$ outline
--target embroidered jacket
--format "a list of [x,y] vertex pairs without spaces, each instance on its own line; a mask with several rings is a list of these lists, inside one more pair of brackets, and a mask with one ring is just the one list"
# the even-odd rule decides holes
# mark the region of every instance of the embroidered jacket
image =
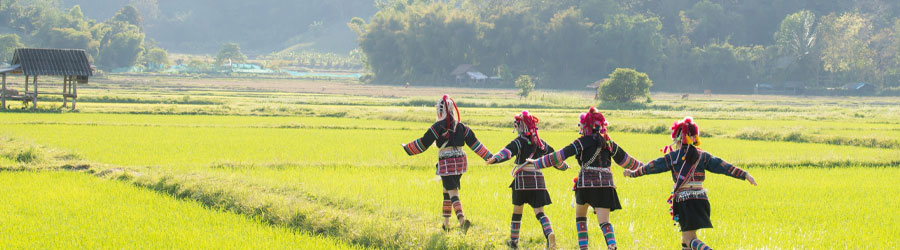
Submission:
[[402,146],[409,155],[414,155],[419,154],[427,150],[432,144],[436,144],[439,148],[437,168],[437,174],[442,176],[457,175],[464,173],[467,169],[467,159],[465,153],[460,147],[467,145],[480,157],[486,160],[492,156],[490,152],[477,138],[474,133],[469,127],[462,123],[458,123],[455,130],[451,131],[443,127],[445,125],[444,121],[438,121],[429,128],[422,137]]
[[[671,172],[674,181],[678,184],[680,173],[684,173],[685,177],[681,182],[683,183],[674,190],[674,195],[673,200],[676,202],[693,199],[708,199],[706,192],[701,183],[705,180],[706,171],[725,175],[742,180],[746,179],[746,172],[740,168],[734,166],[719,158],[698,149],[689,151],[690,155],[686,155],[683,149],[668,154],[650,162],[636,170],[634,177],[650,174],[662,173],[667,171]],[[683,169],[683,167],[693,168],[693,172],[688,169]],[[685,157],[686,160],[682,160],[678,157]],[[687,161],[686,165],[683,161]]]
[[[555,150],[545,141],[541,140],[544,146],[543,150],[532,143],[532,141],[523,137],[519,137],[512,141],[502,150],[493,156],[497,163],[505,162],[515,156],[515,165],[520,166],[528,164],[526,159],[536,159],[546,154],[553,152]],[[541,169],[536,169],[533,171],[521,171],[517,173],[510,187],[516,190],[546,190],[546,184]]]
[[558,166],[564,162],[569,157],[575,156],[581,168],[578,175],[578,179],[575,186],[576,189],[585,188],[594,188],[615,187],[610,169],[611,164],[613,160],[621,167],[634,170],[643,164],[630,156],[620,147],[614,141],[598,141],[591,137],[581,137],[561,150],[544,156],[539,159],[535,162],[535,166],[540,169],[552,166]]

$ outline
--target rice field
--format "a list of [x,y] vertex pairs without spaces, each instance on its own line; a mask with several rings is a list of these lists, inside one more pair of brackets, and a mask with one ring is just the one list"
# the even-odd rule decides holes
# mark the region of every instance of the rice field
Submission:
[[0,244],[5,249],[233,249],[356,249],[338,241],[296,232],[287,228],[271,227],[253,219],[229,212],[210,210],[195,202],[179,201],[164,195],[121,182],[101,179],[80,173],[62,172],[0,172],[3,187],[0,191],[0,236]]
[[[432,88],[393,95],[369,91],[370,85],[355,91],[352,84],[339,84],[335,90],[319,91],[315,82],[290,87],[278,81],[257,85],[227,81],[215,88],[209,80],[173,85],[169,79],[148,85],[169,90],[117,85],[108,92],[87,88],[85,95],[123,95],[144,103],[79,102],[80,112],[0,113],[0,186],[40,182],[42,178],[74,186],[66,201],[92,200],[118,189],[140,192],[186,207],[171,208],[168,213],[214,213],[246,224],[233,228],[285,234],[270,242],[240,241],[250,248],[344,248],[353,245],[372,248],[431,249],[501,248],[509,233],[511,164],[486,166],[470,154],[470,170],[463,176],[461,195],[465,212],[474,225],[467,235],[440,231],[440,181],[434,174],[435,149],[410,158],[399,146],[420,137],[433,120]],[[689,114],[695,117],[704,133],[702,149],[744,168],[756,177],[760,187],[721,175],[710,175],[705,185],[710,191],[714,229],[701,231],[701,239],[718,249],[890,249],[900,247],[894,231],[900,227],[900,183],[900,149],[899,100],[887,98],[856,99],[720,96],[701,96],[686,102],[675,95],[654,95],[654,103],[636,107],[597,104],[580,92],[541,92],[524,100],[500,90],[450,89],[462,103],[462,120],[472,126],[480,140],[494,153],[514,138],[510,117],[525,107],[542,119],[542,138],[558,149],[576,139],[575,117],[589,105],[599,105],[610,120],[611,137],[632,155],[645,162],[660,156],[659,149],[670,142],[666,131],[671,122]],[[677,249],[680,235],[668,216],[667,198],[672,180],[667,174],[631,179],[622,178],[619,167],[614,167],[615,179],[624,209],[611,215],[620,249]],[[546,208],[562,249],[576,248],[571,182],[578,169],[545,172],[553,204]],[[100,238],[84,236],[81,245],[39,245],[40,238],[13,248],[121,248],[118,242],[153,241],[149,238],[132,239],[128,234],[148,228],[131,227]],[[34,212],[47,209],[19,202],[0,207],[14,211],[31,211],[33,217],[47,217],[46,227],[91,228],[96,236],[111,228],[106,224],[86,225],[96,214],[70,221]],[[522,246],[529,249],[543,247],[544,239],[530,209],[526,209],[522,227]],[[192,230],[205,226],[201,220],[181,221],[162,220],[155,223],[200,223],[184,227],[168,226],[161,231],[204,239],[196,244],[218,244],[216,236],[205,237]],[[1,169],[79,169],[99,177],[73,173],[5,172]],[[59,190],[25,185],[18,200]],[[190,95],[190,99],[214,100],[206,104],[152,103]],[[594,218],[589,218],[592,248],[600,247],[602,238]],[[127,208],[114,211],[74,211],[80,213],[132,213]],[[128,199],[117,198],[103,202],[130,204]],[[161,201],[144,205],[143,210],[153,210]],[[118,225],[136,225],[141,221],[119,221]],[[217,248],[221,245],[199,245],[190,248]],[[147,248],[174,248],[169,245],[151,245]],[[314,245],[290,244],[296,239]]]

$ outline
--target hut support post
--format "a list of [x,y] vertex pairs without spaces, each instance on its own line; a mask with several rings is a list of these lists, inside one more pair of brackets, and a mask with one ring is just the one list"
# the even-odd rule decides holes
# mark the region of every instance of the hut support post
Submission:
[[64,102],[62,107],[67,107],[67,85],[69,80],[69,76],[64,76],[63,93],[63,98]]
[[6,97],[7,93],[6,88],[6,73],[3,73],[2,76],[2,92],[0,92],[0,107],[1,105],[0,109],[5,110],[6,108]]
[[33,104],[32,109],[35,110],[37,105],[38,93],[38,88],[37,84],[38,82],[38,78],[36,74],[33,79],[34,87]]
[[28,78],[31,76],[26,75],[25,78],[25,86],[24,90],[23,95],[26,94],[27,94],[28,90],[29,83],[30,79]]
[[77,96],[77,82],[74,81],[71,83],[72,91],[73,89],[72,94],[73,98],[72,102],[73,106],[72,105],[72,110],[75,110],[76,106]]

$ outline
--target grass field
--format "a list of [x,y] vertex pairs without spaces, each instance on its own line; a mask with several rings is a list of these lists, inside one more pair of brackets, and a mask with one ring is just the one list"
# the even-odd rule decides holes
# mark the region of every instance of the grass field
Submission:
[[[433,120],[433,100],[441,89],[384,87],[395,95],[352,83],[264,81],[260,83],[232,80],[205,80],[153,79],[139,86],[131,79],[108,79],[109,91],[88,87],[85,95],[114,101],[79,102],[79,112],[0,113],[0,169],[80,169],[106,179],[117,179],[134,185],[113,182],[116,188],[150,189],[211,208],[261,220],[250,224],[276,231],[288,228],[315,235],[326,244],[351,244],[380,248],[500,248],[508,233],[510,211],[509,164],[486,166],[470,154],[470,169],[463,179],[461,195],[466,214],[476,224],[468,235],[440,232],[440,182],[434,174],[435,149],[411,158],[398,146],[422,135]],[[723,96],[699,96],[683,101],[676,95],[655,95],[653,104],[617,105],[596,103],[582,92],[541,92],[521,100],[512,91],[481,89],[449,89],[460,101],[463,120],[474,127],[482,142],[495,152],[514,138],[510,117],[524,107],[541,117],[542,138],[558,149],[576,138],[574,118],[588,106],[599,105],[610,120],[613,139],[640,160],[647,161],[661,155],[658,150],[670,141],[666,131],[673,120],[689,115],[695,116],[704,132],[703,149],[749,170],[761,185],[757,187],[722,175],[708,177],[715,229],[702,231],[701,238],[717,249],[887,249],[900,247],[892,231],[900,226],[900,185],[894,181],[900,174],[900,121],[900,100],[889,98],[860,99]],[[618,174],[615,178],[624,209],[612,215],[621,249],[677,249],[678,233],[668,218],[666,201],[672,181],[666,174],[626,180]],[[546,209],[564,250],[576,247],[571,182],[578,170],[546,172],[553,204]],[[528,248],[541,247],[544,239],[530,211],[525,214],[522,227],[523,245]],[[590,227],[593,248],[601,245],[599,230],[594,221]],[[90,246],[117,248],[100,240],[88,238]],[[165,103],[180,98],[200,102]],[[108,192],[98,187],[83,192]],[[128,98],[100,98],[105,95]]]
[[0,172],[4,187],[0,191],[0,212],[3,223],[0,223],[0,244],[5,249],[247,249],[354,249],[349,246],[337,241],[265,225],[258,220],[249,219],[233,213],[206,209],[196,202],[178,201],[158,193],[119,182],[100,179],[81,173],[53,172]]

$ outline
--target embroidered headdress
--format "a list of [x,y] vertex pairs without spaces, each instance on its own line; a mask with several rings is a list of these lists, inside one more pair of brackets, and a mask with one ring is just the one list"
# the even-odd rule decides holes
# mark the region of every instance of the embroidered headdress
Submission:
[[543,143],[539,137],[537,123],[538,125],[539,119],[532,115],[526,110],[520,114],[515,116],[515,124],[516,130],[520,136],[530,140],[531,144],[535,145],[542,150],[544,147]]
[[456,104],[454,100],[448,95],[443,95],[441,99],[437,102],[436,106],[437,112],[437,121],[445,121],[444,128],[450,131],[455,131],[457,125],[460,121],[460,117],[458,109]]
[[667,153],[674,150],[673,146],[687,145],[700,146],[700,135],[699,126],[694,122],[692,117],[688,116],[682,120],[674,122],[671,128],[672,132],[671,137],[673,140],[673,144],[663,148],[663,152]]
[[579,125],[581,129],[580,133],[585,136],[592,136],[597,137],[601,136],[608,141],[607,128],[609,124],[602,113],[598,111],[595,107],[590,107],[589,112],[580,114],[580,120]]

